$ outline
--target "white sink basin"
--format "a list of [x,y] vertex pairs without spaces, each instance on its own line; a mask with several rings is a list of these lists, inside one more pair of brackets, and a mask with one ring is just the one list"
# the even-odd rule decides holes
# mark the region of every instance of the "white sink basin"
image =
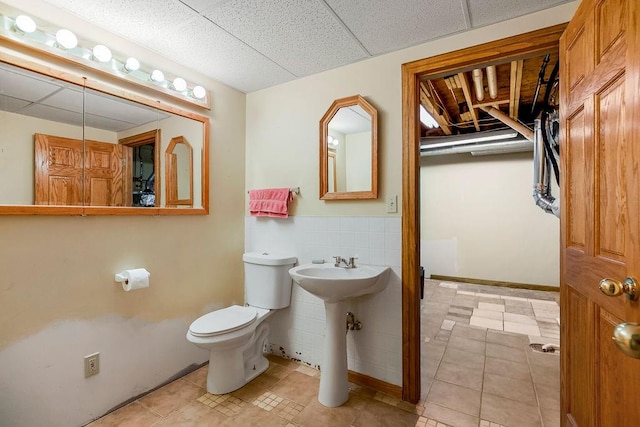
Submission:
[[390,274],[390,268],[381,266],[361,266],[353,268],[336,267],[332,264],[304,264],[288,270],[292,279],[308,292],[324,300],[326,322],[324,344],[318,400],[322,405],[330,407],[340,406],[348,400],[349,394],[348,379],[345,314],[347,313],[348,299],[382,291],[387,286]]
[[303,264],[289,270],[290,277],[305,290],[329,303],[336,302],[350,298],[382,291],[387,285],[390,272],[389,266],[360,266],[353,268],[336,267],[332,264]]

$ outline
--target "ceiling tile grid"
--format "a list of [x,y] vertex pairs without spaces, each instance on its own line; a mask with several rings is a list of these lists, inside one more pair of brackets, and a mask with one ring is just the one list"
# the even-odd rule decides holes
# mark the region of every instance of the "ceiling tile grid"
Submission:
[[471,19],[471,23],[473,27],[480,27],[503,21],[527,14],[557,5],[571,1],[569,0],[467,0],[468,2]]
[[129,39],[143,46],[156,39],[166,39],[165,31],[172,29],[198,17],[198,13],[178,0],[45,0],[48,2],[68,10],[85,20],[94,23],[102,28]]
[[[63,89],[59,89],[39,102],[40,104],[51,107],[71,112],[82,114],[84,107],[84,100],[82,88],[78,86],[79,87],[67,87]],[[19,84],[23,87],[26,86],[26,80],[24,80]]]
[[339,17],[363,44],[371,54],[376,55],[401,49],[450,34],[468,29],[465,20],[466,0],[404,0],[400,6],[398,0],[381,0],[375,1],[375,8],[370,0],[326,0],[327,4],[334,10]]
[[0,91],[0,116],[2,111],[16,112],[24,108],[30,104],[30,102],[20,99],[15,98],[8,96],[2,95]]
[[[76,112],[62,109],[41,104],[33,104],[18,112],[21,114],[52,121],[70,124],[81,128],[83,125],[83,114]],[[77,136],[81,137],[81,134]]]
[[199,13],[203,13],[221,5],[229,1],[230,0],[180,0],[185,4],[193,9]]
[[[405,48],[456,33],[509,19],[561,4],[572,0],[78,0],[43,0],[71,12],[85,20],[152,50],[169,59],[242,91],[251,92],[301,77],[356,62],[365,58]],[[163,64],[148,64],[159,68]]]
[[369,56],[352,37],[321,1],[315,0],[232,0],[206,13],[205,16],[230,33],[297,76],[304,76],[350,63]]
[[47,80],[46,78],[34,78],[30,80],[30,84],[26,85],[21,84],[24,78],[19,74],[8,70],[6,66],[0,65],[0,71],[2,78],[0,81],[0,94],[14,98],[17,98],[32,102],[38,101],[60,89],[61,85]]
[[212,78],[245,92],[249,92],[272,86],[292,80],[295,76],[271,60],[209,21],[201,15],[195,25],[188,23],[181,27],[171,28],[164,32],[164,36],[148,43],[146,47],[164,55],[172,60]]

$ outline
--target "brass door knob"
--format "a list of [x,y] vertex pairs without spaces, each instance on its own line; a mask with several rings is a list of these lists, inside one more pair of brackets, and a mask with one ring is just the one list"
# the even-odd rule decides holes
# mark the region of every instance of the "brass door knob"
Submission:
[[608,296],[616,296],[620,295],[624,293],[628,299],[632,300],[636,300],[638,296],[638,287],[636,282],[634,278],[628,277],[622,283],[619,281],[614,279],[606,278],[602,279],[599,283],[599,288],[601,292]]
[[640,359],[640,324],[634,323],[621,323],[614,328],[613,336],[612,337],[617,347],[627,355],[631,357]]

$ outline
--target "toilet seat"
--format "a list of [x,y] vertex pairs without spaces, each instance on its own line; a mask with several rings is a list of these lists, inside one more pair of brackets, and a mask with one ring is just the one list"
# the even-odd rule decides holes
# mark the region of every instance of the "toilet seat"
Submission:
[[197,337],[209,337],[235,331],[241,329],[255,321],[258,315],[257,310],[251,307],[246,307],[234,305],[229,307],[211,312],[202,316],[194,321],[189,328],[190,333]]

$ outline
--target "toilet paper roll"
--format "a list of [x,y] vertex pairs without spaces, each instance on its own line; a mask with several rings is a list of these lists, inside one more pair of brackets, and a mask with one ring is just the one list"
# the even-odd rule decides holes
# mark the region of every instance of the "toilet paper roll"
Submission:
[[149,280],[150,274],[145,268],[139,268],[135,269],[126,270],[120,273],[125,279],[122,283],[123,290],[128,292],[128,291],[137,289],[146,288],[149,286]]

